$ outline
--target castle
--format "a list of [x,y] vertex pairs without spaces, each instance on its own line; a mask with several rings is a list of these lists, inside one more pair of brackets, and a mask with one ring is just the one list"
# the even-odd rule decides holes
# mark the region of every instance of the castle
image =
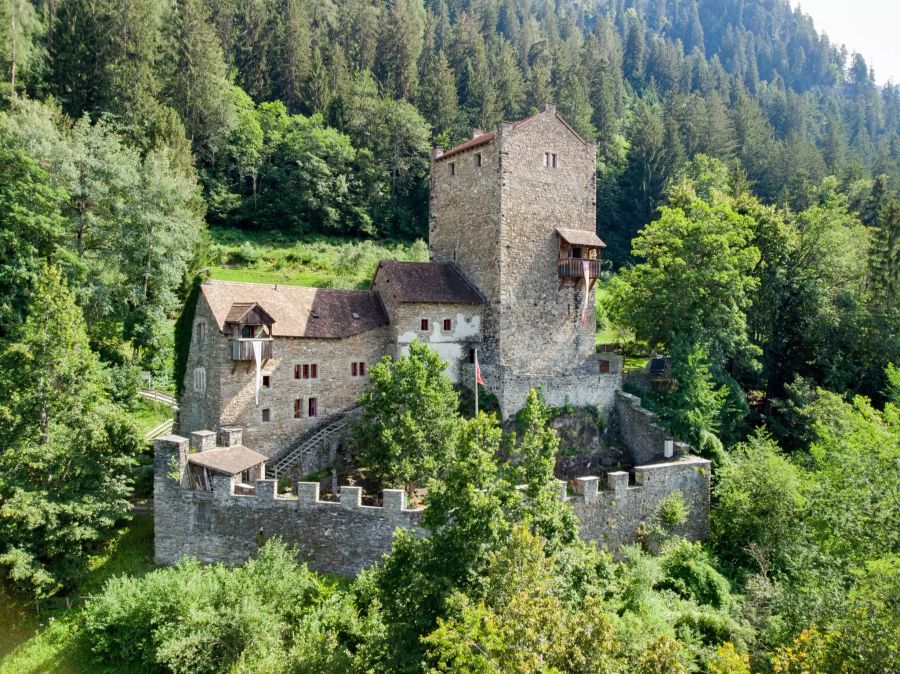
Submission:
[[202,429],[242,428],[246,443],[272,459],[282,457],[297,439],[351,409],[366,386],[368,368],[384,355],[401,356],[414,338],[428,343],[445,360],[450,379],[471,386],[476,348],[486,388],[496,396],[504,418],[517,412],[530,389],[539,385],[548,404],[592,405],[608,412],[621,379],[619,358],[613,354],[596,356],[593,286],[600,273],[602,241],[596,234],[595,151],[548,104],[542,112],[520,122],[500,124],[493,132],[474,131],[472,139],[445,152],[438,148],[432,153],[429,239],[431,262],[380,262],[369,290],[343,290],[211,281],[201,284],[180,407],[179,428],[183,434]]
[[292,495],[277,494],[277,477],[289,470],[304,476],[329,465],[334,457],[330,440],[339,437],[367,384],[369,367],[384,356],[401,357],[416,338],[429,344],[446,363],[448,377],[466,387],[474,385],[476,353],[486,388],[497,398],[504,419],[518,412],[530,388],[539,387],[549,405],[593,406],[614,423],[633,470],[578,478],[572,496],[561,482],[561,495],[579,516],[583,537],[612,549],[635,539],[663,500],[679,492],[691,513],[681,533],[703,539],[708,531],[710,462],[689,455],[689,447],[673,441],[638,399],[621,391],[621,356],[595,353],[594,284],[600,274],[603,243],[596,233],[595,150],[548,105],[537,115],[484,132],[475,129],[470,140],[446,151],[436,147],[431,156],[429,262],[380,262],[368,291],[209,281],[200,286],[178,420],[179,435],[162,437],[155,442],[156,562],[173,563],[186,553],[207,561],[240,562],[255,551],[257,532],[276,533],[297,544],[299,555],[316,570],[350,574],[377,561],[389,548],[396,527],[418,530],[421,510],[407,509],[403,491],[384,490],[382,506],[363,505],[360,487],[341,486],[338,502],[320,500],[318,482],[298,482]]

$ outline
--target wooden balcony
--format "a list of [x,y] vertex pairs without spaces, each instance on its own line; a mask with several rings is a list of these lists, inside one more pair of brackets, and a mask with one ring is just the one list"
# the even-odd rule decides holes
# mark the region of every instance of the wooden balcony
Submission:
[[254,361],[253,341],[261,342],[261,359],[264,361],[273,357],[273,338],[267,338],[253,339],[247,338],[236,338],[231,340],[231,359],[234,361]]
[[587,261],[588,267],[588,276],[590,280],[594,280],[600,277],[601,267],[601,261],[597,259],[573,258],[564,258],[559,260],[558,275],[560,279],[584,279],[584,272],[583,263]]

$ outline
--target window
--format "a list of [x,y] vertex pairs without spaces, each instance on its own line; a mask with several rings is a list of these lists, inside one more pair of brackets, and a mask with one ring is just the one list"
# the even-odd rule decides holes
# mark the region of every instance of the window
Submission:
[[250,471],[249,469],[244,471],[241,474],[241,482],[247,485],[250,481]]
[[193,377],[193,387],[195,392],[201,393],[205,392],[206,386],[205,368],[201,367],[194,368]]
[[557,155],[554,153],[544,152],[543,167],[556,168],[557,166]]
[[271,388],[271,376],[265,374],[262,378],[262,386],[265,388]]
[[302,418],[302,399],[297,398],[294,402],[294,418]]
[[294,369],[294,379],[318,379],[317,364],[295,364]]
[[455,176],[456,175],[455,162],[450,162],[449,165],[449,171],[451,176]]
[[452,319],[446,318],[444,318],[442,324],[442,330],[445,332],[451,332],[452,330]]
[[197,343],[201,343],[204,341],[207,331],[207,323],[204,321],[198,321],[195,327],[195,337]]
[[573,247],[572,250],[572,258],[577,259],[581,259],[582,257],[582,249],[579,247]]
[[244,325],[241,329],[241,337],[245,339],[252,339],[255,335],[255,326]]
[[480,152],[474,155],[474,164],[476,168],[480,168],[482,165],[482,156]]
[[475,363],[475,349],[469,349],[468,361],[471,365]]
[[357,378],[358,377],[365,377],[366,373],[366,363],[361,361],[359,362],[351,362],[351,377]]
[[266,423],[270,422],[271,420],[271,412],[269,408],[265,408],[261,410],[262,417],[262,421]]
[[423,332],[428,332],[429,328],[429,320],[425,318],[422,318],[420,324],[420,330]]
[[599,373],[610,373],[610,362],[607,360],[600,360],[599,363]]
[[318,416],[318,411],[317,398],[313,397],[308,399],[308,416],[312,418]]

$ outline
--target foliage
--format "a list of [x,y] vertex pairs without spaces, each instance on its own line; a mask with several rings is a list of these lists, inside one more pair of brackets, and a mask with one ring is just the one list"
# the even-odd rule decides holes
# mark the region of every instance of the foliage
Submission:
[[106,538],[117,521],[129,512],[130,470],[141,444],[132,423],[106,398],[100,366],[89,347],[80,310],[55,267],[43,267],[28,309],[28,315],[13,343],[0,354],[3,396],[0,400],[0,445],[0,527],[3,543],[0,549],[0,564],[7,568],[11,580],[37,594],[46,594],[77,579],[84,571],[89,554]]
[[370,385],[360,399],[363,411],[354,431],[365,463],[382,483],[407,487],[411,492],[412,486],[436,475],[453,449],[458,420],[458,394],[444,372],[446,365],[437,353],[415,339],[409,346],[409,354],[395,361],[387,356],[369,370]]
[[200,292],[200,286],[201,280],[198,276],[193,279],[182,309],[175,323],[174,337],[173,377],[175,385],[175,395],[180,398],[183,392],[184,382],[191,341],[193,337],[193,320]]

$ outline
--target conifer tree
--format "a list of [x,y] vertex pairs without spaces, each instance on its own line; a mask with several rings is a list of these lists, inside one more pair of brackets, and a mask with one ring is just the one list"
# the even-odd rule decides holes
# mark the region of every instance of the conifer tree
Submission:
[[444,143],[450,143],[459,122],[459,109],[455,79],[444,53],[431,54],[427,62],[419,91],[419,108],[432,127],[433,134],[437,137],[442,137]]
[[497,86],[498,100],[498,105],[504,119],[518,119],[523,113],[523,107],[525,99],[525,86],[521,71],[518,66],[515,53],[511,45],[502,38],[494,58],[493,75]]
[[302,0],[286,0],[282,19],[279,57],[274,65],[277,69],[276,86],[280,99],[284,101],[290,112],[310,111],[304,106],[304,88],[311,69],[312,53],[312,33],[306,3]]
[[411,101],[415,100],[418,83],[418,61],[423,48],[423,38],[425,23],[425,13],[422,0],[392,0],[388,7],[388,15],[381,38],[379,48],[381,78],[387,88],[395,97]]
[[628,16],[628,26],[623,55],[623,66],[625,78],[635,86],[639,86],[643,78],[646,62],[646,50],[644,28],[638,15],[632,9]]

